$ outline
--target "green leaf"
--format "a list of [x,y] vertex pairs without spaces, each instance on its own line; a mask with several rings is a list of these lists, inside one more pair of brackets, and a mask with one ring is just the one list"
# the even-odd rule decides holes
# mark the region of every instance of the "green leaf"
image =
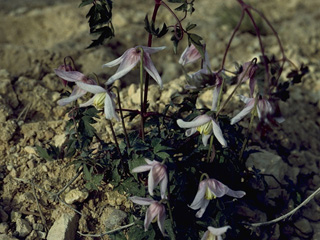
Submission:
[[78,6],[80,7],[87,6],[85,5],[93,4],[94,0],[82,0],[82,3]]
[[45,149],[37,145],[36,144],[36,148],[38,155],[46,160],[51,161],[53,160],[52,156],[50,156],[50,155],[47,150],[48,149]]
[[159,152],[155,153],[156,155],[163,159],[169,158],[170,156],[168,153],[164,152]]
[[92,173],[93,169],[91,166],[90,171],[87,166],[88,165],[84,165],[83,167],[84,179],[88,181],[90,181],[92,178]]
[[186,28],[186,31],[190,31],[191,30],[197,26],[196,24],[191,24],[189,22]]
[[184,0],[168,0],[169,2],[174,3],[183,3],[186,1]]
[[188,7],[188,5],[189,4],[185,3],[183,4],[173,10],[177,11],[187,11]]

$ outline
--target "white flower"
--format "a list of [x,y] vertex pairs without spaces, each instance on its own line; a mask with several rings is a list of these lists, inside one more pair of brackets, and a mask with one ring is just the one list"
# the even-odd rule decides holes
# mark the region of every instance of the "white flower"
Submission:
[[131,170],[133,173],[137,173],[141,172],[150,171],[148,177],[148,190],[150,195],[153,196],[153,191],[156,185],[160,183],[160,187],[161,197],[163,199],[167,197],[165,195],[166,191],[168,182],[168,178],[166,168],[166,166],[157,161],[151,161],[148,159],[144,159],[147,163],[147,165],[143,165],[135,168]]
[[246,193],[243,191],[236,191],[232,190],[228,187],[219,181],[215,179],[208,179],[201,181],[199,184],[198,190],[194,200],[193,201],[189,207],[195,210],[200,209],[196,214],[196,218],[201,218],[205,211],[208,205],[210,200],[214,199],[217,197],[219,198],[225,195],[226,195],[237,198],[242,198]]
[[141,57],[141,47],[143,50],[143,66],[144,68],[148,73],[159,85],[162,88],[163,83],[161,78],[152,61],[149,55],[164,49],[166,47],[154,47],[136,46],[136,47],[128,49],[121,57],[103,65],[103,67],[112,67],[117,65],[120,64],[120,65],[115,74],[109,78],[105,85],[107,85],[111,84],[115,81],[123,76],[133,69],[140,61]]
[[193,44],[192,44],[186,48],[182,54],[179,60],[179,64],[184,65],[194,62],[201,58],[201,54],[199,52]]
[[227,232],[227,230],[231,228],[230,226],[226,226],[218,228],[216,228],[209,226],[207,231],[205,233],[201,239],[202,240],[222,240],[222,239],[221,235]]
[[214,135],[223,147],[227,147],[227,143],[223,136],[221,129],[218,124],[217,124],[213,118],[205,114],[204,114],[197,117],[190,122],[186,122],[180,119],[176,120],[179,127],[184,128],[188,128],[186,131],[186,136],[190,136],[196,132],[199,131],[200,134],[202,134],[202,141],[205,147],[207,144],[208,140],[212,134],[213,133]]

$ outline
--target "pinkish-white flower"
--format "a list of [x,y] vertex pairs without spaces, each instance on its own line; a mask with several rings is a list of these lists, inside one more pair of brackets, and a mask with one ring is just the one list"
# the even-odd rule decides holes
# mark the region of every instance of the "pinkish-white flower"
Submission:
[[166,198],[166,195],[165,195],[167,187],[168,181],[167,169],[165,165],[159,162],[154,160],[152,161],[148,159],[144,159],[147,163],[147,165],[143,165],[135,168],[131,170],[133,173],[137,173],[142,172],[149,171],[148,178],[148,190],[150,195],[153,196],[153,191],[156,185],[160,184],[160,188],[161,198],[164,199]]
[[226,226],[218,228],[216,228],[209,226],[207,231],[205,233],[201,239],[202,240],[222,240],[221,234],[222,235],[227,232],[227,230],[231,228],[230,226]]
[[73,82],[77,85],[75,85],[71,94],[69,97],[61,99],[58,102],[59,105],[63,106],[70,103],[71,102],[76,100],[81,97],[87,93],[88,92],[80,87],[79,87],[78,83],[84,83],[92,85],[97,85],[97,83],[92,79],[88,78],[83,74],[81,72],[75,71],[68,71],[64,70],[56,69],[54,71],[62,80],[70,82]]
[[186,48],[182,54],[179,60],[179,64],[184,65],[189,64],[187,63],[192,63],[196,61],[201,58],[201,54],[199,52],[193,44],[192,44]]
[[162,88],[163,85],[162,80],[151,59],[150,55],[154,53],[164,49],[166,47],[154,47],[136,46],[136,47],[128,49],[121,57],[103,65],[103,67],[112,67],[120,64],[119,68],[117,69],[116,73],[107,80],[106,85],[112,84],[113,82],[127,74],[130,71],[140,62],[141,56],[141,49],[143,49],[143,67],[148,73],[159,85]]
[[86,107],[91,105],[95,106],[98,110],[103,109],[104,109],[104,112],[106,119],[112,120],[114,117],[118,122],[120,119],[115,109],[115,103],[114,101],[115,95],[102,87],[97,85],[92,85],[81,82],[78,82],[77,85],[82,89],[83,89],[88,92],[95,94],[92,98],[85,103],[81,104],[80,103],[80,107]]
[[225,195],[226,195],[237,198],[242,198],[246,193],[243,191],[236,191],[232,190],[228,187],[219,181],[215,179],[208,179],[201,181],[199,184],[198,190],[194,200],[193,201],[189,207],[193,209],[194,210],[200,209],[196,214],[196,218],[201,218],[205,211],[208,205],[210,200],[217,198],[219,198]]
[[244,82],[250,79],[249,83],[250,91],[250,96],[253,97],[254,89],[256,84],[256,80],[255,80],[254,76],[258,68],[258,66],[252,62],[246,62],[240,67],[242,68],[242,72],[238,75],[238,82]]
[[[262,98],[258,100],[256,106],[257,113],[260,120],[264,120],[268,122],[268,117],[273,115],[275,112],[275,110],[271,103],[267,100]],[[240,95],[240,99],[246,104],[243,110],[239,112],[236,116],[231,119],[231,125],[232,125],[238,122],[242,119],[254,109],[256,99],[254,98],[248,98],[244,96]],[[284,119],[283,117],[278,117],[274,119],[279,123],[283,123]]]
[[186,122],[180,119],[176,120],[179,127],[184,128],[188,128],[186,131],[186,136],[188,137],[195,133],[195,132],[199,131],[200,134],[202,134],[202,141],[205,147],[207,144],[208,140],[213,133],[214,135],[223,147],[227,147],[227,143],[223,136],[221,129],[214,119],[211,117],[205,114],[202,115],[198,116],[190,122]]
[[163,204],[159,203],[159,202],[149,198],[144,198],[138,197],[134,196],[136,197],[130,197],[129,199],[133,202],[140,205],[149,205],[149,207],[147,210],[144,222],[144,227],[146,232],[147,231],[149,227],[150,223],[156,220],[158,224],[158,226],[163,236],[166,236],[164,226],[164,222],[166,217],[165,208]]

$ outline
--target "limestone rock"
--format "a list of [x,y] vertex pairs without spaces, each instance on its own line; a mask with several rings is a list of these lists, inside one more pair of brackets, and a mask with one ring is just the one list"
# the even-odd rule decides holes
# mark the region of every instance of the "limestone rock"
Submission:
[[4,222],[0,223],[0,234],[4,233],[8,233],[7,232],[9,228],[9,227],[8,223]]
[[17,218],[16,225],[16,230],[18,233],[19,237],[26,237],[32,230],[32,228],[28,222],[28,221],[19,218],[18,220]]
[[112,230],[113,229],[120,226],[123,221],[127,216],[127,214],[123,211],[109,207],[105,207],[101,216],[101,222],[105,223],[104,224],[104,228]]
[[47,240],[66,240],[75,239],[75,235],[78,222],[78,216],[74,213],[65,213],[60,216],[60,218],[55,221],[53,225],[50,229],[48,233]]
[[0,240],[19,240],[16,238],[8,236],[5,234],[0,234]]
[[65,198],[65,202],[69,204],[72,204],[76,202],[80,202],[80,203],[84,201],[89,195],[90,194],[86,191],[81,191],[77,189],[72,189],[72,190],[67,193],[66,192]]

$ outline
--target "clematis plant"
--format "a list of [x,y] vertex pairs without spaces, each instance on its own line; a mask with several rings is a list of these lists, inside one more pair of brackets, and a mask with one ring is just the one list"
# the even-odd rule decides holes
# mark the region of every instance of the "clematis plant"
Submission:
[[149,205],[149,207],[147,210],[144,222],[144,227],[146,232],[147,231],[151,222],[156,221],[157,221],[158,225],[159,228],[163,236],[167,236],[166,235],[164,227],[164,222],[166,218],[166,214],[164,205],[159,202],[149,198],[144,198],[138,197],[134,196],[136,197],[130,197],[129,199],[133,202],[140,205]]
[[65,81],[69,82],[73,82],[76,84],[70,96],[69,97],[58,100],[58,104],[62,106],[66,105],[74,101],[83,96],[88,92],[79,86],[79,83],[84,83],[92,85],[97,85],[96,81],[90,78],[86,77],[83,73],[76,71],[69,71],[58,69],[53,70],[56,74],[58,76]]
[[193,44],[190,44],[183,52],[179,60],[179,64],[184,65],[195,62],[196,61],[201,58],[201,54],[199,52]]
[[227,230],[231,228],[230,226],[226,226],[218,228],[216,228],[209,226],[207,231],[205,233],[201,239],[202,240],[222,240],[221,234],[222,235],[227,232]]
[[140,62],[141,58],[141,50],[143,57],[143,67],[154,80],[159,84],[161,89],[163,85],[162,80],[151,59],[150,55],[159,51],[165,49],[165,47],[154,47],[136,46],[136,47],[128,49],[121,57],[103,65],[103,67],[113,67],[120,64],[120,65],[115,74],[113,75],[107,80],[106,85],[112,84],[113,82],[127,74],[130,71]]
[[201,218],[203,215],[209,203],[209,201],[218,197],[219,198],[225,195],[226,195],[237,198],[242,198],[246,193],[243,191],[235,191],[231,189],[219,181],[215,179],[204,179],[206,180],[202,180],[199,184],[197,193],[193,201],[189,207],[194,210],[200,209],[196,214],[196,218]]
[[191,136],[193,134],[198,131],[202,136],[202,141],[204,146],[208,146],[207,145],[208,140],[213,133],[214,135],[223,147],[227,147],[227,143],[224,137],[221,129],[214,119],[211,117],[205,114],[198,116],[190,122],[183,121],[182,119],[178,119],[177,122],[178,126],[182,128],[188,128],[185,133],[187,137]]
[[165,165],[159,162],[154,160],[152,161],[148,159],[144,158],[147,163],[147,165],[143,165],[135,168],[131,170],[133,173],[137,173],[142,172],[149,171],[148,180],[148,190],[150,195],[153,196],[153,191],[156,185],[160,184],[161,199],[165,199],[166,197],[166,191],[168,182],[167,169]]
[[[240,99],[246,104],[245,108],[241,111],[235,116],[231,119],[231,125],[232,125],[238,122],[242,119],[248,114],[254,110],[255,104],[256,106],[256,111],[259,119],[268,122],[268,119],[276,113],[276,109],[275,108],[267,99],[259,98],[256,104],[256,99],[254,98],[248,98],[242,95],[239,95]],[[276,116],[275,119],[278,123],[282,123],[285,119],[281,116]]]

